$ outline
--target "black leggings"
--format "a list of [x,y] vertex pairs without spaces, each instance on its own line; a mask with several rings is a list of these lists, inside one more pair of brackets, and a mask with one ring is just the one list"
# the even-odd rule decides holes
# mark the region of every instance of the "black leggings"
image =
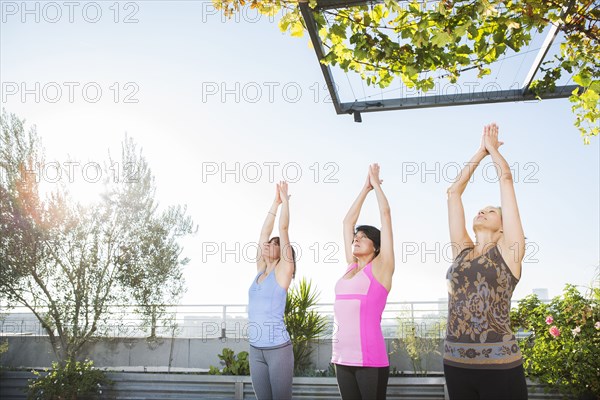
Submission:
[[343,400],[385,400],[389,374],[389,367],[358,367],[335,364],[337,380],[341,396]]
[[449,366],[444,364],[444,373],[450,400],[528,400],[528,395],[524,372],[522,365],[511,369],[500,370],[496,369],[472,369]]

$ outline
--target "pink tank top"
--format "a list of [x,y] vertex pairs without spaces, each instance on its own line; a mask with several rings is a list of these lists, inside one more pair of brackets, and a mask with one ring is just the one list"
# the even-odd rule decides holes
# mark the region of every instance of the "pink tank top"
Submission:
[[[386,346],[381,329],[381,316],[386,304],[388,293],[384,286],[376,280],[372,273],[372,266],[370,262],[365,268],[350,279],[342,277],[335,286],[336,299],[334,305],[334,332],[332,346],[332,363],[351,366],[378,367],[390,366]],[[351,270],[358,267],[356,262],[348,267],[344,276]]]

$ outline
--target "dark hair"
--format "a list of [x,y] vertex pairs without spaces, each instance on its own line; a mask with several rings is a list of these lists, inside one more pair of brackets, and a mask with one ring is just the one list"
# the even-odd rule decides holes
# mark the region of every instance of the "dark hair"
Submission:
[[296,255],[294,247],[290,244],[291,247],[292,257],[294,267],[292,277],[293,280],[295,278],[296,270]]
[[366,237],[372,241],[374,246],[375,252],[375,257],[379,256],[380,251],[381,239],[381,234],[379,229],[375,227],[367,225],[360,225],[355,228],[355,236],[359,232],[364,233]]
[[[292,278],[295,278],[296,270],[296,255],[294,247],[290,244],[288,245],[291,247],[292,255],[292,259],[294,267]],[[270,238],[269,243],[270,243],[276,240],[277,244],[280,245],[280,238],[277,236]],[[280,258],[285,257],[281,252]]]

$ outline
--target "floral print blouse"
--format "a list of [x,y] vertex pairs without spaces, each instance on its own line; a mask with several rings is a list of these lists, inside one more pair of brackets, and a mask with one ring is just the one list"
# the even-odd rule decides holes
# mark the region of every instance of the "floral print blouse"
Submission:
[[464,249],[456,258],[447,273],[447,279],[449,298],[448,309],[447,333],[444,345],[444,364],[465,368],[486,369],[509,369],[522,364],[522,356],[510,324],[510,305],[513,292],[518,280],[512,273],[504,261],[496,245],[480,256],[468,261],[465,259],[471,248]]

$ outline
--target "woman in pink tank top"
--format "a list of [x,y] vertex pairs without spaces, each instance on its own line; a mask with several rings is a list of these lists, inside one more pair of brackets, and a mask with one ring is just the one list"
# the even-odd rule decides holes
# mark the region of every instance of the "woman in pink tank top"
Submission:
[[[381,187],[379,175],[380,168],[378,164],[369,165],[369,172],[364,186],[348,212],[343,222],[346,259],[349,265],[345,273],[337,283],[335,289],[336,298],[334,306],[335,330],[332,345],[332,362],[335,366],[338,385],[342,399],[385,399],[389,372],[389,363],[387,350],[381,329],[381,317],[391,285],[395,266],[390,207]],[[382,226],[381,230],[367,225],[362,225],[355,228],[363,203],[371,190],[375,191],[379,207]]]

